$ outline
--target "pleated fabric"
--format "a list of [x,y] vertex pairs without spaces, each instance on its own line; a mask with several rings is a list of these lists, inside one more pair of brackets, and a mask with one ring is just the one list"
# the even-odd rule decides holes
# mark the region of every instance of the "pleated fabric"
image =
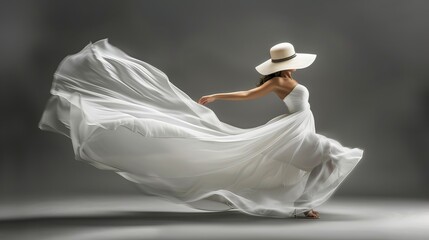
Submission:
[[362,158],[364,149],[345,147],[335,140],[316,133],[313,114],[310,108],[308,89],[299,83],[284,100],[286,112],[257,127],[243,129],[222,122],[211,109],[198,103],[170,82],[168,76],[152,65],[132,57],[109,43],[107,38],[90,43],[77,53],[66,57],[55,72],[50,92],[51,96],[39,122],[40,129],[59,133],[71,139],[76,161],[84,161],[100,169],[114,171],[126,179],[135,183],[145,193],[162,197],[195,208],[214,211],[234,209],[251,215],[273,217],[289,217],[320,205],[329,198]]

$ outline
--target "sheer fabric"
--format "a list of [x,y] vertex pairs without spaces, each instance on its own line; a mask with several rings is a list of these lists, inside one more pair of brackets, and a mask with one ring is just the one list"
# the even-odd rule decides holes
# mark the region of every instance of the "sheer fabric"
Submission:
[[71,139],[76,160],[84,161],[100,169],[114,171],[123,177],[135,183],[146,193],[164,197],[176,202],[200,209],[219,211],[234,208],[245,213],[257,216],[288,217],[319,205],[326,201],[354,168],[363,156],[363,149],[345,147],[335,140],[316,133],[313,114],[310,108],[308,90],[304,85],[298,84],[284,100],[287,112],[272,119],[263,125],[246,129],[239,128],[220,121],[211,109],[198,103],[170,82],[166,74],[149,64],[132,57],[103,39],[94,43],[90,43],[77,53],[66,57],[60,64],[54,75],[50,97],[39,123],[39,128],[65,135]]

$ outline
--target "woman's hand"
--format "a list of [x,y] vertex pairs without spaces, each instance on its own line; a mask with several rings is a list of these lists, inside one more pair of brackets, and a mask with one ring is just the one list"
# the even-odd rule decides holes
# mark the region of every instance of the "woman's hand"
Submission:
[[203,105],[204,105],[211,102],[215,101],[216,99],[215,95],[205,95],[207,96],[203,96],[199,99],[198,103],[202,104]]

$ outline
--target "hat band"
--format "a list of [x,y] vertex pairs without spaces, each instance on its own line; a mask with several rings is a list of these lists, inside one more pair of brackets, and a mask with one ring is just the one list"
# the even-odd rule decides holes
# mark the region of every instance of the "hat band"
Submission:
[[285,58],[277,59],[271,59],[271,62],[275,63],[280,62],[286,61],[291,59],[295,57],[296,57],[296,53],[291,56]]

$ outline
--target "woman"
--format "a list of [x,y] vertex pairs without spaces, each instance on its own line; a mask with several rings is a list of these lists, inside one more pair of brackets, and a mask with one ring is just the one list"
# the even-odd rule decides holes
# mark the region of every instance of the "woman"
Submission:
[[[246,91],[242,91],[227,93],[219,93],[201,97],[198,102],[203,105],[218,100],[248,100],[262,97],[272,92],[274,92],[282,102],[287,97],[298,84],[296,80],[292,78],[292,72],[296,71],[296,68],[305,68],[312,64],[316,57],[314,54],[308,54],[296,53],[292,44],[288,43],[281,43],[272,47],[270,50],[271,59],[256,67],[256,69],[262,74],[266,74],[261,78],[257,87]],[[308,217],[313,218],[319,218],[319,212],[312,209],[303,213]],[[303,97],[302,101],[307,101]]]
[[[132,57],[103,39],[89,44],[78,53],[67,56],[61,63],[55,73],[50,92],[51,96],[39,123],[40,129],[57,132],[70,138],[76,159],[90,164],[100,169],[114,171],[128,180],[133,182],[145,193],[163,197],[175,202],[199,209],[218,211],[234,209],[250,215],[283,218],[303,213],[312,219],[320,216],[312,209],[326,201],[362,158],[363,149],[344,147],[337,141],[315,133],[313,116],[308,101],[308,90],[291,77],[291,71],[310,65],[316,55],[295,53],[292,45],[286,43],[273,47],[270,52],[273,57],[255,69],[268,77],[262,79],[261,85],[253,90],[236,93],[205,96],[198,103],[170,82],[166,74],[149,64]],[[286,103],[289,113],[274,118],[260,126],[244,129],[221,122],[212,110],[203,105],[216,99],[246,99],[260,97],[273,91]]]

